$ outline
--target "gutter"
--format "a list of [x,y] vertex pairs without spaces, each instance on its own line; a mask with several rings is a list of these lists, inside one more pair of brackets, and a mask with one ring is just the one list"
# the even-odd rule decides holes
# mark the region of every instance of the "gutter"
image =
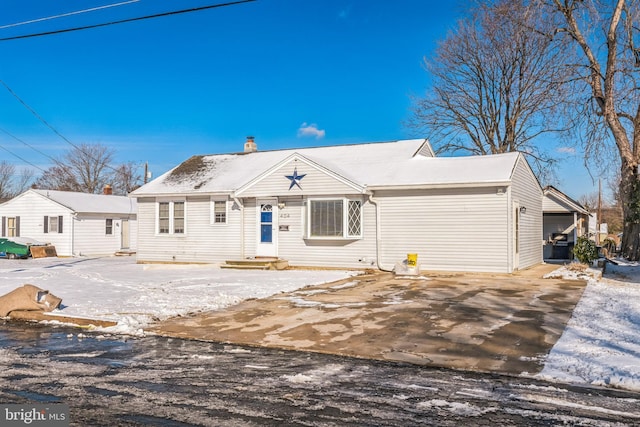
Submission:
[[377,201],[374,196],[372,191],[370,191],[367,193],[369,197],[369,201],[375,206],[376,212],[376,260],[377,268],[382,271],[387,272],[393,272],[393,269],[386,268],[381,264],[380,257],[381,238],[380,221],[380,208]]
[[367,186],[367,189],[372,191],[389,190],[402,190],[425,189],[434,189],[467,188],[500,187],[505,187],[510,186],[513,182],[506,180],[508,181],[492,181],[468,183],[454,183],[432,184],[415,184],[393,185],[377,185]]

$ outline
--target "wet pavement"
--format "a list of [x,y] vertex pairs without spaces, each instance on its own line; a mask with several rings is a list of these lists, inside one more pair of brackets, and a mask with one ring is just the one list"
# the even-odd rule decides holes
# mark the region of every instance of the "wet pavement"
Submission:
[[590,426],[630,426],[640,424],[640,394],[607,389],[574,387],[518,377],[440,369],[404,363],[376,361],[314,353],[248,347],[159,337],[131,338],[80,332],[76,329],[0,321],[0,403],[64,403],[69,405],[72,426],[371,426],[550,426],[555,425]]
[[541,278],[558,266],[544,264],[537,267],[510,275],[432,273],[425,277],[397,277],[392,274],[379,272],[281,294],[264,299],[247,301],[223,310],[167,320],[148,328],[150,332],[165,336],[275,348],[300,350],[431,366],[508,374],[537,373],[542,367],[542,360],[560,337],[585,287],[585,282]]

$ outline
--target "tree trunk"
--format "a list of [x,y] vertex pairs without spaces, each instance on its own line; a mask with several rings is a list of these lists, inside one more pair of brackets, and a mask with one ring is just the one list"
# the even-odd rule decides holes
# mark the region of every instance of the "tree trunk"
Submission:
[[622,255],[628,259],[637,262],[640,258],[640,187],[638,177],[638,169],[637,165],[630,165],[623,160],[621,170],[621,182],[620,191],[623,208],[624,222],[624,227],[621,248]]

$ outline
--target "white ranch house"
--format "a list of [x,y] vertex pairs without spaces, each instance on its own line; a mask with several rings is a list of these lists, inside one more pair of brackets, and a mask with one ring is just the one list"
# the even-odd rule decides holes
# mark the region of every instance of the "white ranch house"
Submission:
[[121,196],[60,191],[31,189],[0,205],[0,215],[2,223],[2,235],[8,237],[26,237],[54,245],[58,256],[87,256],[110,255],[120,251],[134,252],[136,248],[137,226],[136,200],[128,197]]
[[250,138],[243,153],[195,156],[131,193],[138,201],[138,262],[195,262],[220,263],[226,260],[259,257],[277,257],[288,260],[290,265],[350,268],[374,267],[387,270],[406,259],[408,253],[417,253],[420,267],[424,270],[510,272],[542,263],[542,189],[524,157],[518,153],[471,157],[435,157],[429,142],[424,139],[259,152]]

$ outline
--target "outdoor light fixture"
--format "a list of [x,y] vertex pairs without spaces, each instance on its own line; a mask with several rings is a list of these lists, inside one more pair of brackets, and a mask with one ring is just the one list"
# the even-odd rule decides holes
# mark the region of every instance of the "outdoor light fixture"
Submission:
[[278,208],[280,209],[284,209],[286,206],[287,205],[283,202],[279,202],[281,203],[278,203]]
[[526,208],[525,206],[521,206],[519,209],[519,210],[521,214],[525,214],[526,212]]

